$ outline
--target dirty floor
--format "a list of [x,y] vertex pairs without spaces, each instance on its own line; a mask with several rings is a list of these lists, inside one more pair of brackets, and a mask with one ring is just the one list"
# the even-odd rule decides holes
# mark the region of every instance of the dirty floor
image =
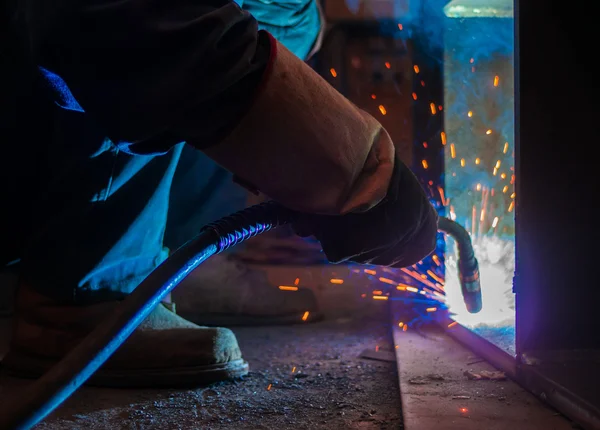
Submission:
[[[402,429],[401,409],[396,366],[395,362],[358,358],[366,350],[391,350],[391,330],[386,321],[388,317],[384,312],[379,319],[365,317],[359,320],[340,319],[318,323],[273,327],[248,327],[235,329],[243,352],[251,367],[250,374],[242,381],[220,384],[193,390],[123,390],[84,388],[77,393],[44,422],[36,427],[41,430],[76,429],[94,430],[117,429],[330,429]],[[0,383],[0,404],[4,395],[13,395],[26,381],[3,376]]]

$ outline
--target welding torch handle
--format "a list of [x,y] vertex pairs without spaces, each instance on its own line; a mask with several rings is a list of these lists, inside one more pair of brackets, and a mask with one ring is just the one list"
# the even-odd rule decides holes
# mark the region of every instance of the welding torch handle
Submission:
[[438,230],[450,235],[456,242],[458,249],[458,269],[459,277],[463,299],[467,309],[471,313],[478,313],[482,308],[482,298],[479,266],[469,234],[466,229],[459,224],[445,217],[439,217],[438,224]]

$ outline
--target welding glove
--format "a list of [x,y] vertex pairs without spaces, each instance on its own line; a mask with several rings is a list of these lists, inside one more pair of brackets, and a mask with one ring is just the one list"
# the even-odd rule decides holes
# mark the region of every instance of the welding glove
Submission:
[[308,66],[271,37],[271,58],[260,89],[250,110],[225,140],[204,150],[209,156],[256,189],[291,209],[307,214],[296,223],[296,231],[302,235],[313,235],[320,241],[329,260],[333,262],[350,261],[382,265],[405,266],[413,264],[434,250],[437,228],[437,216],[414,175],[395,155],[394,146],[388,134],[374,118],[351,103]]
[[318,239],[328,260],[333,263],[349,261],[358,263],[397,267],[406,267],[414,264],[432,252],[436,247],[437,213],[426,197],[422,188],[413,174],[400,160],[396,160],[387,195],[377,206],[364,212],[356,212],[338,216],[315,215],[303,214],[294,224],[294,230],[301,236],[313,235]]

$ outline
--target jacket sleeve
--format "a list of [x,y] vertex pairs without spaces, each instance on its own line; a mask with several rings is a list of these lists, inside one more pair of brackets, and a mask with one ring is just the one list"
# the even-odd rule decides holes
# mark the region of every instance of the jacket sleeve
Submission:
[[220,141],[247,110],[260,83],[270,55],[269,38],[258,31],[256,20],[233,2],[225,0],[78,0],[57,1],[49,12],[46,2],[33,0],[29,8],[28,20],[35,58],[39,66],[62,79],[83,110],[96,119],[111,140],[123,150],[140,154],[165,152],[175,144],[192,137],[198,147],[210,146]]

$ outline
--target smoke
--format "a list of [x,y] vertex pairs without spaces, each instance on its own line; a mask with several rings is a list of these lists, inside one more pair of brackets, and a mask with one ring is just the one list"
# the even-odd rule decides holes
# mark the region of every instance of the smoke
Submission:
[[446,18],[443,53],[444,79],[445,129],[448,142],[445,149],[445,189],[451,216],[470,232],[480,267],[483,307],[480,313],[471,315],[467,312],[460,296],[460,287],[457,282],[456,263],[457,253],[452,243],[448,243],[446,258],[446,286],[447,302],[455,319],[509,352],[514,353],[515,300],[512,287],[515,266],[514,227],[515,176],[514,159],[514,20],[510,18],[489,18]]
[[[514,296],[512,292],[512,281],[514,270],[514,204],[515,198],[514,141],[514,22],[511,1],[456,0],[451,2],[444,0],[409,1],[405,0],[346,0],[348,10],[358,15],[371,17],[379,23],[380,35],[397,39],[413,47],[412,56],[417,58],[421,82],[413,94],[416,115],[431,115],[423,136],[416,136],[415,148],[427,141],[427,150],[421,150],[424,170],[418,171],[434,199],[444,200],[436,204],[439,210],[464,226],[470,233],[480,265],[483,296],[483,310],[475,315],[467,313],[460,291],[456,269],[457,250],[450,239],[445,254],[447,303],[456,320],[474,329],[489,326],[502,327],[503,336],[514,332]],[[428,79],[436,74],[426,73],[434,69],[443,72],[444,88],[443,103],[438,103],[439,95],[431,92]],[[441,178],[431,177],[433,169],[426,169],[439,159],[435,152],[444,154],[444,172]],[[437,273],[443,271],[429,258],[414,269],[424,277],[430,268]],[[440,199],[434,191],[443,184],[443,194]],[[438,246],[439,261],[443,261],[442,246]],[[429,113],[430,102],[438,111]],[[398,97],[411,96],[399,93]]]

